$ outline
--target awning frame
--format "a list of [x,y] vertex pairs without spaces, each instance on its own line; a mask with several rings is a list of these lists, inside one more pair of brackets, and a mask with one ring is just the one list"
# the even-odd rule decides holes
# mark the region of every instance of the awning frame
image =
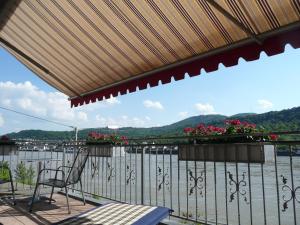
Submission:
[[[185,74],[187,72],[189,75],[191,77],[199,75],[202,68],[207,72],[211,72],[216,70],[218,68],[213,68],[209,69],[202,65],[200,61],[203,60],[209,61],[213,58],[221,54],[225,55],[229,55],[236,51],[246,48],[250,50],[256,50],[255,54],[250,57],[246,57],[241,54],[239,56],[235,56],[236,58],[233,63],[226,63],[223,55],[223,61],[221,58],[217,64],[222,63],[227,67],[233,66],[237,64],[239,58],[243,58],[247,61],[253,61],[259,59],[259,54],[263,51],[269,56],[275,55],[284,52],[284,46],[289,43],[295,48],[299,48],[300,44],[297,44],[297,40],[292,40],[296,37],[293,35],[287,35],[288,32],[297,32],[300,36],[300,22],[295,22],[295,23],[287,25],[276,30],[271,31],[263,33],[264,34],[257,35],[257,39],[261,40],[263,44],[259,44],[251,37],[246,39],[235,43],[228,46],[224,46],[199,55],[194,56],[190,58],[180,61],[149,71],[128,79],[109,85],[96,89],[92,91],[81,94],[79,98],[75,97],[68,98],[72,101],[77,103],[73,104],[72,102],[72,106],[82,105],[82,103],[73,100],[77,99],[82,102],[84,97],[93,95],[105,90],[114,88],[122,85],[125,86],[131,82],[133,82],[147,78],[149,79],[150,88],[158,85],[158,82],[151,83],[151,79],[149,77],[156,74],[160,74],[164,72],[168,72],[177,68],[184,66],[188,64],[193,64],[198,63],[199,65],[196,72],[188,73],[188,71],[181,71],[181,75],[175,74],[166,80],[160,79],[163,84],[171,82],[171,77],[174,77],[175,81],[183,79]],[[280,47],[276,49],[273,53],[266,46],[266,41],[272,42],[276,41],[281,42]],[[84,103],[93,102],[97,100],[104,100],[100,98],[95,96],[96,99],[84,100]],[[142,90],[148,88],[136,84],[135,86]],[[128,86],[129,93],[136,91],[129,87]],[[105,95],[102,97],[106,99],[112,96],[103,94]],[[115,97],[119,95],[116,93],[111,95]],[[127,93],[119,91],[122,95]],[[287,36],[286,38],[282,39],[282,36]]]
[[[198,11],[191,11],[190,5],[183,5],[176,1],[167,8],[167,4],[161,5],[147,2],[136,6],[143,7],[139,9],[125,3],[111,5],[107,2],[81,6],[83,10],[78,9],[75,3],[68,5],[67,3],[43,4],[42,1],[31,2],[27,0],[2,0],[0,4],[0,29],[3,33],[0,38],[0,44],[26,66],[46,82],[68,95],[72,107],[118,96],[155,86],[183,79],[187,73],[191,77],[200,75],[202,69],[206,72],[216,71],[221,63],[226,67],[237,65],[241,57],[246,61],[258,60],[262,51],[271,56],[284,52],[285,44],[290,44],[295,48],[300,48],[300,8],[293,6],[286,0],[284,8],[278,3],[263,5],[258,3],[244,4],[230,4],[224,1],[208,0],[201,0],[198,7],[203,18],[197,17]],[[106,43],[108,38],[102,36],[90,21],[91,17],[100,23],[102,29],[111,34],[112,43],[119,43],[124,49],[128,50],[128,55],[119,50],[109,43],[105,48],[91,37],[90,33],[95,32],[95,36]],[[171,38],[172,42],[182,56],[168,59],[162,62],[161,58],[169,56],[169,48],[163,53],[147,46],[154,44],[163,48],[168,47],[160,40],[161,34]],[[157,18],[151,23],[166,26],[170,33],[155,33],[152,26],[144,22],[143,12],[147,19],[148,12]],[[135,21],[149,32],[149,38],[140,35],[140,28],[125,29],[127,23],[133,23]],[[43,25],[49,27],[49,32],[38,26],[39,33],[31,28],[30,21],[37,25],[35,20],[40,18]],[[130,56],[145,67],[132,66],[129,62]],[[99,9],[108,8],[107,16],[99,15]],[[119,13],[120,7],[124,7],[124,12],[131,13],[133,17],[128,16]],[[129,49],[132,45],[129,39],[137,41],[136,45],[139,49]],[[179,31],[186,34],[188,30],[194,32],[194,36],[182,36]],[[146,61],[139,58],[141,53],[149,53]],[[199,26],[193,21],[188,12],[198,19]],[[115,24],[108,23],[106,18],[114,18]],[[37,17],[27,16],[25,8]],[[40,43],[47,45],[53,52],[49,51],[43,47]],[[33,33],[24,31],[18,22]],[[249,16],[246,6],[250,8],[253,15]],[[79,25],[77,19],[83,19],[83,26]],[[65,25],[74,26],[74,33]],[[122,62],[115,59],[122,53]],[[110,76],[111,80],[103,80],[104,76]],[[82,44],[83,38],[87,38],[87,44]],[[209,24],[200,22],[204,17]],[[50,26],[54,22],[60,29]],[[208,37],[212,39],[214,45],[210,45]],[[96,54],[96,49],[106,54]],[[66,51],[64,45],[73,49]],[[49,18],[39,11],[45,11]],[[10,33],[14,28],[18,33]],[[193,47],[189,44],[186,39],[193,43]],[[64,24],[60,18],[66,18]],[[174,13],[180,17],[173,18]],[[117,27],[125,33],[118,32]],[[149,66],[152,59],[154,64]],[[115,65],[116,71],[110,64]],[[53,7],[53,13],[49,8]],[[205,34],[199,29],[205,30]],[[189,51],[184,53],[182,49]],[[187,25],[186,29],[180,30]],[[85,74],[84,69],[88,70]]]

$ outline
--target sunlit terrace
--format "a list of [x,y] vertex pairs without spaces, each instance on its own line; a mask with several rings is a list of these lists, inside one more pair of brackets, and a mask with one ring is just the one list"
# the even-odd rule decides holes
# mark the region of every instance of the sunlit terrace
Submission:
[[[283,53],[287,46],[288,52],[300,47],[300,0],[252,0],[246,1],[224,0],[155,0],[52,1],[32,0],[1,0],[0,5],[0,45],[7,55],[14,57],[15,63],[1,63],[1,68],[16,67],[14,71],[23,77],[35,75],[47,91],[42,91],[30,82],[18,83],[20,78],[6,70],[8,78],[0,82],[0,125],[1,129],[0,154],[0,224],[131,224],[135,225],[180,224],[296,225],[300,223],[300,129],[299,116],[300,108],[290,109],[289,113],[271,112],[267,114],[266,109],[272,110],[273,103],[264,98],[257,97],[256,101],[264,111],[255,119],[250,116],[254,113],[217,115],[214,107],[205,101],[192,103],[201,115],[213,114],[223,120],[207,120],[203,116],[199,125],[189,121],[185,126],[174,123],[172,133],[153,124],[146,133],[132,132],[133,128],[126,123],[130,120],[119,112],[120,124],[128,127],[129,138],[121,135],[121,129],[108,128],[109,123],[116,125],[115,121],[108,112],[108,106],[116,103],[141,117],[132,116],[132,121],[143,125],[152,120],[139,106],[165,113],[164,121],[170,118],[174,110],[167,111],[157,99],[143,99],[140,105],[120,104],[120,96],[181,80],[220,70],[228,72],[227,68]],[[180,105],[191,98],[216,99],[228,108],[237,107],[241,104],[252,111],[248,97],[260,90],[261,96],[266,96],[266,85],[272,88],[272,92],[286,108],[294,107],[287,104],[290,98],[282,96],[281,92],[293,93],[293,99],[297,102],[298,80],[282,68],[297,57],[274,61],[272,70],[264,69],[264,62],[258,67],[263,73],[252,72],[252,63],[243,75],[251,75],[249,89],[242,78],[237,86],[225,78],[219,83],[215,80],[208,85],[198,85],[176,91],[167,96],[160,92],[156,94],[172,105],[178,105],[178,116],[183,119],[189,115]],[[38,136],[14,137],[16,130],[22,130],[25,117],[31,120],[27,123],[34,128],[33,120],[70,129],[71,132],[48,137],[41,131],[32,132]],[[211,89],[222,89],[214,96],[206,95],[205,86]],[[274,85],[273,73],[281,70],[281,79]],[[101,122],[107,134],[96,131],[99,124],[94,121]],[[38,124],[38,129],[52,130],[43,124]],[[233,99],[234,95],[241,97],[237,104]],[[86,106],[98,102],[98,108]],[[78,137],[78,129],[86,134]],[[22,116],[20,121],[15,120],[15,115]],[[93,114],[93,119],[88,120],[88,113]],[[54,88],[56,92],[47,92],[49,88]],[[107,111],[107,118],[101,117]],[[260,125],[253,124],[257,119]]]
[[[13,175],[13,184],[15,191],[15,205],[12,197],[11,186],[9,182],[1,186],[2,193],[0,222],[8,225],[9,221],[22,224],[47,224],[57,222],[109,202],[116,202],[143,205],[162,206],[172,209],[171,216],[162,222],[169,224],[178,224],[182,223],[195,224],[261,224],[265,221],[269,224],[291,224],[299,219],[298,212],[300,208],[299,199],[299,148],[298,133],[280,133],[280,137],[287,136],[293,137],[293,141],[280,141],[248,143],[227,143],[222,141],[226,136],[211,143],[206,141],[187,142],[187,137],[141,140],[136,139],[123,146],[91,145],[84,142],[48,141],[19,141],[16,148],[9,154],[3,156],[4,161],[8,161]],[[65,188],[55,188],[53,198],[49,205],[51,188],[42,184],[46,179],[55,177],[56,169],[65,166],[63,170],[66,175],[72,170],[78,151],[88,150],[89,154],[81,176],[83,194],[87,202],[84,206],[80,182],[68,186],[70,214],[69,215]],[[30,213],[30,204],[37,182],[41,183],[32,208]],[[3,153],[11,152],[2,146]],[[57,176],[63,179],[70,179],[66,177]]]

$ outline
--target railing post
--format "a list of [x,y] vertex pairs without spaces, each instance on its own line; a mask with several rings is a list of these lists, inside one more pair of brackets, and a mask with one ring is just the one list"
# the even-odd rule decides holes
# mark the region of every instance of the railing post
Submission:
[[141,204],[144,204],[144,153],[145,149],[143,148],[142,147],[141,158]]
[[[62,143],[62,152],[63,150],[62,154],[63,152],[62,161],[62,167],[65,175],[66,172],[66,168],[63,166],[66,166],[65,162],[66,160],[66,151],[64,143]],[[63,180],[65,180],[65,178],[63,175]]]

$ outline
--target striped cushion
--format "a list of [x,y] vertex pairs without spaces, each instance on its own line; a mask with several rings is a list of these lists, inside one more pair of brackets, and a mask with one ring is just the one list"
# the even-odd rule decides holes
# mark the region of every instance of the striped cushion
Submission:
[[136,205],[116,203],[109,203],[93,209],[86,212],[78,216],[69,218],[58,223],[57,224],[61,225],[70,224],[74,225],[79,224],[93,224],[114,225],[123,224],[121,225],[130,224],[138,225],[140,224],[147,225],[147,224],[151,225],[159,223],[163,219],[169,215],[170,209],[163,207],[155,207],[140,205]]

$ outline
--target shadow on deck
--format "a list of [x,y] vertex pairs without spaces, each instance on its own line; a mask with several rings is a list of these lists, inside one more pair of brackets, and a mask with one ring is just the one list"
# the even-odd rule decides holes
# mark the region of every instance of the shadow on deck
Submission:
[[42,200],[36,203],[35,203],[32,214],[28,212],[28,203],[30,200],[30,198],[19,195],[16,196],[16,200],[17,204],[14,206],[11,199],[7,197],[0,196],[0,224],[7,225],[12,225],[24,224],[28,225],[35,224],[49,224],[60,221],[64,219],[81,213],[96,206],[87,203],[83,206],[83,202],[70,197],[69,199],[71,214],[68,214],[66,199],[64,195],[56,193],[52,196],[55,201],[50,204],[47,200]]

